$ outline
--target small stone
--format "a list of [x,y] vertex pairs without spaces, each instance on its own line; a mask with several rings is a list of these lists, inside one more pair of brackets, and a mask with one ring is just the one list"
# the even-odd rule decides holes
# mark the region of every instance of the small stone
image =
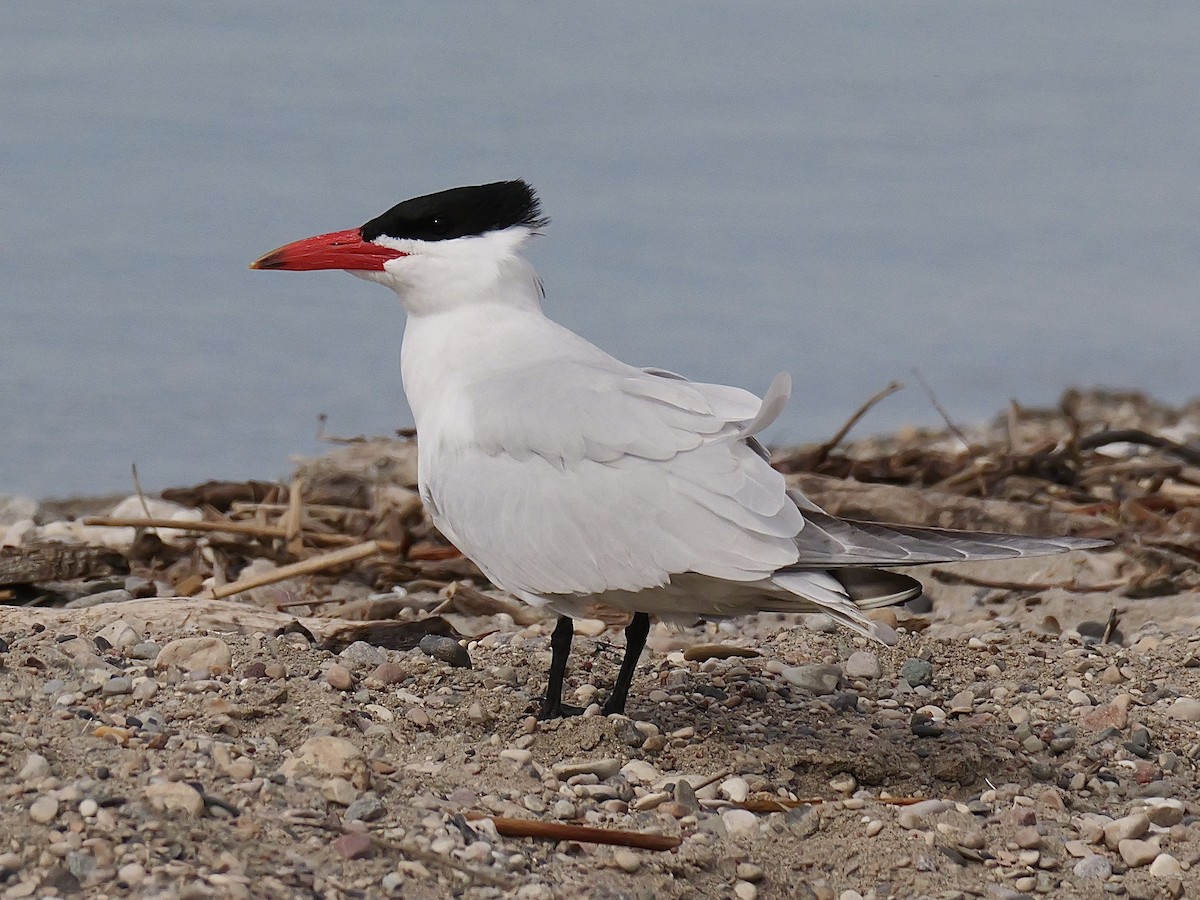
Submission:
[[399,683],[405,680],[408,676],[406,669],[398,663],[390,662],[384,662],[375,668],[371,677],[385,685],[390,685]]
[[1150,865],[1149,870],[1150,875],[1157,878],[1178,878],[1183,876],[1183,870],[1179,861],[1169,853],[1160,853]]
[[170,813],[177,812],[196,817],[202,816],[205,806],[201,793],[188,784],[175,781],[153,782],[145,788],[145,796],[154,808]]
[[345,691],[351,690],[354,686],[354,679],[350,672],[346,667],[336,663],[329,666],[326,671],[325,676],[327,683],[336,690]]
[[39,780],[50,774],[50,765],[47,759],[42,755],[35,753],[31,753],[27,758],[17,777],[25,782]]
[[366,788],[368,781],[367,767],[361,750],[348,740],[327,735],[310,738],[280,767],[280,772],[289,779],[298,775],[309,774],[328,777],[342,777],[360,789]]
[[557,763],[552,768],[554,775],[562,781],[578,775],[593,774],[600,780],[605,780],[619,774],[621,767],[620,760],[613,758],[603,758],[603,759]]
[[346,778],[336,777],[324,782],[321,787],[322,795],[331,802],[338,805],[347,807],[357,799],[359,792]]
[[189,672],[198,670],[211,674],[221,674],[230,670],[232,659],[232,653],[227,643],[219,638],[208,636],[204,637],[180,638],[169,642],[158,654],[155,660],[155,669],[160,670],[174,667]]
[[740,804],[746,800],[749,794],[749,787],[748,782],[744,779],[736,776],[727,779],[720,784],[718,791],[720,795],[734,803]]
[[369,835],[357,832],[351,832],[340,837],[333,842],[332,847],[343,859],[350,860],[363,858],[371,854],[374,848],[373,843]]
[[685,815],[698,815],[700,811],[699,803],[694,790],[689,782],[685,779],[681,779],[675,784],[674,793],[674,802],[683,810]]
[[126,676],[119,676],[109,679],[101,685],[101,693],[106,696],[114,696],[128,694],[132,691],[132,679]]
[[78,809],[81,816],[88,818],[95,816],[99,810],[99,806],[96,800],[91,798],[87,798],[80,802]]
[[748,832],[757,828],[758,818],[756,814],[747,810],[735,808],[722,811],[720,816],[729,834]]
[[639,785],[648,785],[657,782],[661,777],[661,773],[652,765],[640,759],[633,759],[620,768],[620,774],[631,783]]
[[29,817],[38,824],[49,824],[58,816],[59,804],[57,799],[50,795],[44,795],[37,798],[29,807]]
[[837,689],[842,677],[842,671],[838,666],[826,664],[812,664],[803,666],[785,666],[780,673],[784,679],[794,686],[816,695],[825,695],[834,693]]
[[1128,694],[1122,694],[1111,702],[1088,708],[1084,712],[1080,719],[1081,726],[1094,731],[1101,731],[1107,728],[1114,728],[1121,731],[1128,725],[1128,713],[1130,698]]
[[835,792],[848,796],[854,792],[858,786],[858,782],[852,774],[848,773],[840,773],[828,782],[829,786]]
[[431,720],[429,713],[420,707],[415,706],[408,709],[405,715],[407,719],[419,728],[425,728],[430,724]]
[[856,651],[849,656],[845,664],[845,674],[851,678],[878,679],[882,673],[881,663],[877,654],[867,651]]
[[949,710],[951,713],[968,714],[972,712],[973,706],[976,699],[975,694],[968,690],[963,690],[954,695],[949,702]]
[[465,668],[472,668],[472,662],[468,653],[455,639],[446,636],[429,634],[422,638],[418,645],[419,649],[427,655],[454,667]]
[[1200,722],[1200,700],[1190,697],[1178,697],[1167,710],[1167,715],[1179,720],[1191,722]]
[[130,862],[120,867],[117,872],[117,877],[120,882],[131,888],[139,886],[145,880],[147,873],[144,867],[140,863],[134,862]]
[[1112,874],[1112,867],[1106,858],[1098,854],[1092,854],[1085,857],[1075,864],[1072,871],[1077,878],[1107,880]]
[[141,636],[130,624],[123,620],[117,620],[104,627],[96,633],[96,637],[104,639],[111,647],[120,650],[135,646],[140,640]]
[[737,865],[736,870],[736,874],[737,878],[743,881],[754,883],[761,882],[765,876],[764,869],[759,865],[749,862],[742,862]]
[[349,663],[364,667],[376,667],[386,662],[387,658],[377,647],[365,641],[360,640],[352,643],[339,653],[339,657]]
[[1106,824],[1103,829],[1103,837],[1105,845],[1111,850],[1117,851],[1121,842],[1133,839],[1140,839],[1149,832],[1150,821],[1147,815],[1143,813],[1136,813],[1112,821]]
[[752,883],[745,881],[738,881],[734,887],[734,893],[738,900],[756,900],[758,893],[757,887]]
[[884,828],[884,823],[880,820],[874,819],[867,822],[865,829],[865,833],[867,837],[874,837],[880,834]]
[[1123,861],[1132,868],[1140,867],[1148,865],[1156,859],[1160,852],[1159,847],[1152,842],[1136,839],[1120,840],[1118,851]]
[[521,767],[531,761],[533,755],[531,751],[527,749],[510,747],[500,751],[500,758],[512,761]]
[[934,667],[929,661],[916,658],[910,658],[900,667],[900,675],[911,687],[926,686],[932,684]]
[[614,852],[613,857],[618,867],[624,871],[631,874],[639,870],[641,866],[641,855],[633,851],[623,848],[619,848]]
[[1018,829],[1014,834],[1013,839],[1019,848],[1026,849],[1041,849],[1043,842],[1042,835],[1038,832],[1036,828],[1031,826],[1026,826]]
[[131,659],[143,661],[151,661],[156,660],[161,651],[160,645],[155,642],[149,641],[144,641],[136,644],[127,652],[127,656]]
[[1147,806],[1145,812],[1151,823],[1157,826],[1167,828],[1179,824],[1182,820],[1186,811],[1184,803],[1176,799],[1162,798],[1146,798]]
[[920,829],[924,824],[924,817],[937,814],[954,808],[954,804],[943,800],[931,799],[918,802],[901,808],[897,816],[897,820],[901,827],[913,830]]
[[367,822],[374,822],[383,816],[386,810],[381,798],[373,792],[369,792],[359,797],[349,804],[344,817],[348,820],[357,820]]

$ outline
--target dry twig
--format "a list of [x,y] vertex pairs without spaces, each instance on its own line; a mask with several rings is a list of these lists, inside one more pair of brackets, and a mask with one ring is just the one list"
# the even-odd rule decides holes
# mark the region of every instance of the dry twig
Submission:
[[319,555],[294,564],[283,566],[255,577],[240,580],[212,590],[212,598],[220,599],[255,588],[303,575],[312,574],[379,554],[381,549],[378,541],[369,541],[358,545]]
[[673,850],[681,844],[681,837],[611,829],[606,829],[555,822],[547,822],[490,815],[474,812],[464,814],[466,819],[474,821],[486,818],[491,819],[498,833],[507,837],[529,837],[560,841],[566,840],[584,843],[595,843],[658,851]]

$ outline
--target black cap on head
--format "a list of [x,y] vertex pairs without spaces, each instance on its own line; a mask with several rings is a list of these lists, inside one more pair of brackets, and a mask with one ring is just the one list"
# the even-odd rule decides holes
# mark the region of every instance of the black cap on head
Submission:
[[515,180],[476,186],[459,187],[407,200],[368,222],[361,229],[362,238],[368,242],[382,236],[394,238],[434,241],[479,235],[516,226],[535,228],[544,227],[549,221],[541,215],[539,202],[532,188],[525,181]]

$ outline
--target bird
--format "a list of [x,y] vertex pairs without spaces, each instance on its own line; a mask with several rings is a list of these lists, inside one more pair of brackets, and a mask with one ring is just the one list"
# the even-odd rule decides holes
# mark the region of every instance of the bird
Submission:
[[548,682],[538,715],[546,720],[581,712],[562,700],[575,619],[601,603],[630,613],[623,662],[602,712],[623,714],[652,617],[686,623],[766,612],[823,612],[858,633],[890,645],[898,639],[893,629],[867,616],[874,609],[904,602],[921,594],[921,582],[891,568],[936,563],[1035,556],[1106,547],[1107,541],[1075,537],[1032,537],[858,521],[832,516],[784,481],[757,436],[779,416],[791,395],[789,375],[776,375],[762,397],[741,388],[692,381],[667,370],[627,365],[543,313],[543,282],[520,251],[549,224],[536,193],[524,179],[453,188],[405,200],[357,228],[322,234],[281,246],[250,264],[256,270],[342,270],[394,290],[407,316],[400,356],[403,385],[416,424],[419,496],[437,528],[498,587],[556,615]]

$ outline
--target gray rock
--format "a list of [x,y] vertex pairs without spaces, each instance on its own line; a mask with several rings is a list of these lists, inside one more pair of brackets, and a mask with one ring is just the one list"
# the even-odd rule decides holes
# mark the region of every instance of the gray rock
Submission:
[[1178,697],[1167,710],[1167,715],[1183,721],[1194,722],[1200,721],[1200,700],[1190,697]]
[[842,671],[838,666],[827,664],[813,664],[802,666],[787,666],[781,673],[782,677],[791,684],[801,689],[817,695],[825,695],[834,693],[839,686],[842,676]]
[[438,635],[425,635],[418,644],[419,649],[430,657],[437,659],[454,667],[467,668],[472,668],[472,661],[467,651],[454,638]]
[[357,665],[375,667],[387,661],[387,657],[375,646],[365,641],[355,641],[344,649],[339,655],[346,662]]
[[106,604],[127,602],[133,599],[132,593],[122,588],[113,590],[107,590],[77,598],[68,602],[66,608],[76,609],[81,608],[87,608]]
[[1085,857],[1075,864],[1073,868],[1073,873],[1077,878],[1107,880],[1112,874],[1112,866],[1106,858],[1098,854],[1093,854]]
[[154,642],[149,641],[145,641],[134,644],[128,651],[127,656],[132,659],[148,661],[156,659],[161,651],[160,645]]
[[132,689],[132,679],[126,676],[118,676],[107,680],[101,687],[101,694],[109,696],[116,696],[130,693]]
[[911,687],[926,686],[932,684],[934,667],[929,661],[916,658],[910,658],[903,663],[900,669],[900,675]]
[[385,806],[377,794],[371,792],[362,795],[353,801],[348,807],[344,817],[349,820],[358,820],[366,822],[376,821],[385,814]]
[[878,679],[882,673],[881,663],[876,653],[868,651],[856,651],[850,655],[845,664],[845,672],[848,677],[855,678]]
[[162,648],[155,661],[155,668],[159,670],[167,668],[179,668],[189,672],[200,670],[211,674],[228,672],[231,666],[232,654],[228,644],[220,638],[210,636],[202,637],[181,638],[171,641]]

